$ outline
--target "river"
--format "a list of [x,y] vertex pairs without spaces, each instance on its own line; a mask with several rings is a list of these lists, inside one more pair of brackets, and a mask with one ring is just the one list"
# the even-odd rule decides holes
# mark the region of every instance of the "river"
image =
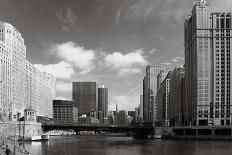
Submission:
[[38,142],[32,142],[24,144],[31,155],[230,155],[232,152],[232,141],[202,141],[180,140],[136,140],[132,138],[128,137],[110,137],[88,136],[56,136],[54,137],[50,137],[50,141]]

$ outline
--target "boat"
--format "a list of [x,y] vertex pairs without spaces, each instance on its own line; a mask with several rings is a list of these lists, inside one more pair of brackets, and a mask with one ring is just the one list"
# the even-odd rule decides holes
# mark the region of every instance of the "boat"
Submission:
[[49,135],[39,135],[37,136],[33,136],[31,137],[31,141],[44,141],[49,140]]

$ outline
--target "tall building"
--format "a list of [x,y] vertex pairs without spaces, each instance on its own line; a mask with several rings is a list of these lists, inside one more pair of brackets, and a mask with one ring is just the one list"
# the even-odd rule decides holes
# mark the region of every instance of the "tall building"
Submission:
[[194,5],[190,15],[185,21],[185,62],[186,76],[185,80],[186,88],[186,111],[183,112],[186,114],[185,121],[195,125],[206,125],[210,124],[219,125],[231,124],[231,114],[232,112],[230,107],[232,103],[230,100],[231,96],[230,90],[231,86],[230,79],[231,81],[231,61],[230,63],[231,55],[231,36],[232,38],[231,29],[231,13],[220,12],[212,13],[210,11],[210,5],[204,0],[200,1],[198,0]]
[[[19,114],[23,115],[25,109],[29,106],[35,107],[39,107],[39,109],[34,109],[38,112],[36,113],[52,117],[52,101],[54,96],[55,84],[55,78],[52,76],[45,73],[40,72],[34,69],[32,71],[27,69],[28,64],[30,64],[30,68],[34,68],[33,65],[26,61],[26,47],[24,43],[24,40],[18,30],[11,25],[11,24],[0,21],[0,67],[0,88],[1,92],[0,103],[0,117],[9,118],[12,120],[14,119],[13,115]],[[32,96],[29,100],[27,95],[29,90],[34,92],[38,92],[43,91],[46,97],[44,100],[38,97]],[[46,89],[43,89],[43,86],[34,84],[28,85],[28,76],[37,81],[39,80],[41,85],[46,85]],[[40,80],[45,76],[48,76],[44,80]],[[28,73],[33,74],[29,76]],[[38,74],[35,76],[33,75]]]
[[140,104],[138,108],[138,120],[139,122],[143,122],[143,95],[140,95]]
[[78,120],[78,110],[74,102],[73,101],[59,100],[53,100],[53,118],[57,119],[58,120],[62,123],[71,123],[76,122],[77,124]]
[[170,125],[173,126],[180,126],[184,125],[184,117],[183,112],[185,100],[185,80],[184,82],[185,72],[184,67],[179,67],[181,68],[175,68],[170,76],[170,100],[169,105],[170,115]]
[[38,117],[39,116],[43,116],[52,117],[53,115],[52,105],[53,103],[53,99],[55,99],[55,81],[56,81],[55,77],[45,72],[42,72],[37,69],[28,61],[26,61],[25,64],[24,91],[24,95],[25,99],[24,100],[26,107],[32,107],[30,108],[36,109]]
[[230,125],[232,122],[231,117],[232,119],[232,100],[231,102],[232,95],[231,90],[232,86],[231,79],[232,74],[231,70],[232,50],[232,30],[231,32],[232,24],[232,13],[217,13],[211,13],[211,18],[212,27],[210,32],[212,37],[211,40],[211,44],[213,56],[213,70],[212,68],[213,76],[213,87],[212,85],[213,92],[212,101],[210,106],[210,110],[206,113],[206,111],[202,111],[203,115],[200,116],[203,117],[207,114],[210,122],[209,123],[216,125]]
[[108,118],[108,89],[103,86],[105,85],[98,85],[98,118],[100,122],[100,123],[104,123],[104,119]]
[[153,123],[157,121],[157,113],[156,102],[157,84],[157,77],[161,70],[164,70],[165,72],[165,65],[164,65],[157,63],[146,67],[146,75],[143,81],[143,95],[144,99],[143,104],[144,105],[143,110],[144,118],[144,122],[150,123],[153,122]]
[[78,110],[79,114],[79,115],[86,114],[87,116],[91,116],[96,118],[96,117],[98,110],[98,90],[96,82],[73,82],[72,85],[72,97],[74,101],[77,105]]
[[161,84],[157,93],[157,122],[163,126],[169,126],[170,119],[169,118],[170,110],[169,112],[170,95],[170,78],[171,72],[169,72]]
[[186,77],[185,81],[186,89],[186,105],[187,103],[185,114],[186,114],[185,121],[191,124],[196,125],[200,125],[207,124],[208,118],[209,120],[210,105],[212,102],[212,72],[211,67],[212,55],[212,51],[210,47],[211,43],[211,36],[210,30],[211,32],[210,8],[209,4],[204,1],[198,1],[194,5],[191,12],[190,16],[186,18],[185,23],[185,59]]

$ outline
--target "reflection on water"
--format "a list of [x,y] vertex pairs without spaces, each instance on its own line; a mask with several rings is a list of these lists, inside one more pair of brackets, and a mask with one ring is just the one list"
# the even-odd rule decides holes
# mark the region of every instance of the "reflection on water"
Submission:
[[124,137],[105,137],[83,136],[57,136],[55,137],[51,137],[50,141],[26,143],[26,147],[30,152],[31,155],[227,155],[231,154],[232,150],[232,142],[228,141],[199,141],[167,140],[136,140],[132,138]]

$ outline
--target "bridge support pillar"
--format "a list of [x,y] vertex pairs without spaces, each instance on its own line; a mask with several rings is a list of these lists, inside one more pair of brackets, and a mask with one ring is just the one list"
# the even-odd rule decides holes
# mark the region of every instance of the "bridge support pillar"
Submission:
[[212,131],[212,136],[215,136],[215,129],[210,130]]
[[195,134],[195,136],[198,136],[198,129],[196,129]]

